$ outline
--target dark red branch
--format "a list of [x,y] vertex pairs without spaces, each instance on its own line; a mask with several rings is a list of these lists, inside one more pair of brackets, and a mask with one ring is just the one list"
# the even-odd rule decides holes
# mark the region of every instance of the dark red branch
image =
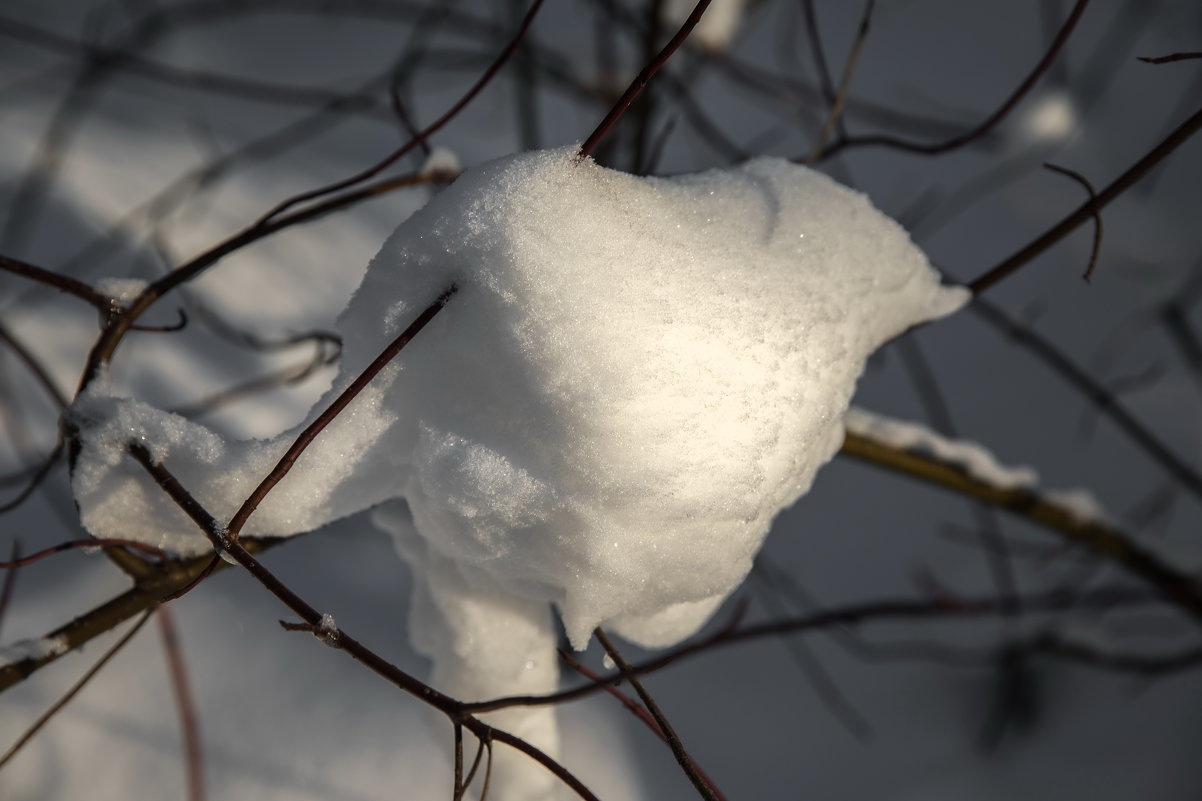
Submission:
[[1202,52],[1179,52],[1168,55],[1157,57],[1137,57],[1139,61],[1151,64],[1162,64],[1188,60],[1202,59]]
[[652,78],[681,46],[703,15],[711,0],[700,0],[675,35],[641,71],[593,132],[580,147],[576,158],[583,160],[589,156],[605,136],[625,113]]
[[162,605],[156,608],[156,614],[174,696],[180,720],[181,735],[184,747],[187,783],[187,801],[204,801],[205,791],[204,760],[199,721],[177,629],[168,606]]
[[[340,628],[334,636],[325,638],[326,642],[348,653],[351,657],[395,686],[445,714],[453,723],[457,722],[482,739],[504,743],[520,751],[541,764],[586,801],[600,801],[582,782],[563,766],[535,746],[507,732],[484,723],[465,710],[466,704],[442,693],[390,663]],[[164,466],[156,462],[147,450],[139,443],[130,443],[127,451],[151,476],[162,490],[196,523],[218,552],[226,554],[245,569],[272,594],[312,627],[320,627],[324,616],[288,587],[237,541],[229,538],[216,520]]]
[[256,488],[232,517],[227,530],[228,537],[236,540],[247,520],[270,491],[285,477],[302,453],[312,442],[362,391],[367,385],[441,310],[458,289],[454,284],[428,307],[392,342],[379,355],[298,437],[272,470]]
[[0,268],[6,271],[51,287],[59,291],[76,296],[104,313],[110,309],[110,299],[98,292],[88,285],[73,278],[61,275],[16,259],[0,256]]
[[[1096,268],[1099,256],[1103,233],[1103,225],[1100,213],[1096,209],[1092,215],[1094,223],[1094,234],[1090,257],[1085,271],[1082,276],[1085,281],[1090,281],[1093,273]],[[1073,179],[1087,191],[1091,202],[1096,202],[1097,194],[1091,183],[1083,175],[1073,170],[1049,163],[1044,163],[1045,168]]]
[[19,559],[15,558],[6,562],[0,560],[0,569],[13,569],[22,567],[32,564],[50,556],[70,550],[92,548],[131,548],[161,558],[166,558],[168,554],[160,549],[139,541],[117,538],[103,539],[88,538],[64,542]]

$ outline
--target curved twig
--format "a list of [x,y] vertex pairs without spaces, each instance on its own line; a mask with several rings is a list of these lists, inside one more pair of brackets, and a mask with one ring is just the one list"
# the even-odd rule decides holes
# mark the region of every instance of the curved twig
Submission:
[[1182,123],[1165,139],[1095,196],[1083,204],[1038,238],[983,274],[968,285],[975,295],[985,291],[1025,265],[1073,231],[1133,185],[1170,154],[1202,129],[1202,108]]
[[[1085,271],[1082,276],[1085,281],[1089,282],[1097,265],[1103,234],[1103,226],[1100,212],[1095,210],[1092,215],[1094,223],[1094,234],[1090,257]],[[1084,188],[1089,195],[1091,202],[1096,202],[1097,194],[1092,185],[1083,175],[1076,171],[1050,163],[1043,163],[1045,168],[1071,178]]]

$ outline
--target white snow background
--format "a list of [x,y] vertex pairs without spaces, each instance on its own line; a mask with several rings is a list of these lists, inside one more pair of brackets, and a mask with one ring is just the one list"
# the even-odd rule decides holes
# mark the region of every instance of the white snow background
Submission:
[[[968,670],[919,660],[867,662],[826,639],[804,640],[875,732],[861,741],[832,712],[782,642],[766,641],[708,654],[647,680],[691,751],[731,799],[1190,798],[1202,790],[1191,747],[1199,696],[1193,672],[1133,687],[1130,679],[1054,663],[1038,667],[1039,718],[988,752],[979,747],[1001,679],[987,664]],[[450,730],[430,725],[419,705],[309,637],[279,631],[282,608],[250,580],[231,569],[174,605],[200,709],[210,798],[349,799],[450,797]],[[989,150],[928,159],[866,149],[825,166],[902,220],[933,186],[936,210],[912,229],[916,240],[955,280],[970,280],[1081,201],[1081,187],[1037,168],[1044,159],[1077,169],[1101,185],[1157,141],[1185,112],[1197,65],[1141,66],[1132,56],[1195,49],[1202,17],[1191,3],[1160,3],[1124,54],[1112,52],[1113,32],[1137,18],[1129,3],[1097,2],[1068,47],[1066,91],[1052,79],[1002,127]],[[1089,287],[1080,280],[1090,236],[1081,232],[990,297],[1108,378],[1155,373],[1123,398],[1192,464],[1198,451],[1197,383],[1149,314],[1187,282],[1197,260],[1199,148],[1194,143],[1107,212],[1103,262]],[[757,618],[779,617],[793,596],[773,594],[771,577],[784,572],[824,604],[916,595],[922,573],[965,595],[992,589],[983,554],[941,536],[948,524],[975,525],[965,501],[836,458],[800,504],[782,514],[765,546],[773,567],[741,588]],[[298,118],[303,110],[186,92],[125,75],[90,103],[39,221],[0,252],[58,267],[95,234],[185,170]],[[1122,514],[1167,478],[1044,367],[965,312],[916,335],[948,398],[959,433],[992,449],[1003,463],[1033,465],[1050,486],[1085,486]],[[181,798],[178,731],[159,644],[149,628],[0,775],[0,799]],[[915,2],[879,5],[852,95],[970,125],[988,113],[1043,53],[1041,4]],[[188,296],[264,337],[332,326],[382,242],[429,194],[398,193],[248,249],[195,283]],[[405,24],[351,16],[334,23],[311,11],[191,24],[155,43],[146,55],[174,64],[308,86],[356,87],[390,61]],[[359,514],[278,548],[267,557],[274,571],[372,647],[421,676],[430,666],[410,645],[408,572],[387,538]],[[197,197],[159,232],[176,260],[240,227],[284,196],[354,172],[396,145],[397,127],[384,106],[304,146],[243,164]],[[603,798],[687,798],[692,791],[665,749],[607,697],[560,708],[564,762]],[[159,408],[171,409],[308,353],[251,354],[195,330],[179,335],[138,334],[123,345],[111,382]],[[0,51],[5,205],[69,85],[72,59],[8,42]],[[36,636],[124,588],[122,578],[100,557],[75,553],[23,570],[0,643]],[[46,360],[63,390],[72,390],[96,322],[78,302],[2,277],[1,318]],[[805,150],[787,131],[816,123],[788,107],[711,80],[693,95],[722,130],[753,152],[792,156]],[[524,148],[513,118],[515,82],[508,71],[437,140],[469,168]],[[501,44],[447,26],[431,39],[433,68],[409,92],[416,118],[427,122],[449,106]],[[273,436],[296,425],[335,378],[330,367],[310,379],[197,418],[227,439]],[[6,429],[4,472],[28,463],[53,441],[54,419],[20,365],[5,355],[0,386],[27,424]],[[100,639],[0,697],[0,745],[12,740],[101,652]],[[64,474],[0,526],[27,551],[80,535]],[[129,22],[118,5],[8,3],[1,13],[73,36],[113,36]],[[856,404],[897,417],[925,421],[925,411],[894,347],[875,360],[857,389]],[[547,88],[541,92],[539,145],[564,146],[585,136],[605,110]],[[595,8],[550,2],[532,34],[567,60],[590,47]],[[789,15],[765,5],[748,12],[730,47],[743,58],[779,68]],[[979,622],[868,629],[870,639],[951,638],[960,647],[995,644],[1015,629]],[[161,270],[150,248],[122,247],[104,259],[90,259],[75,273],[85,280],[151,278]],[[695,172],[725,163],[680,121],[658,167],[664,173]],[[858,7],[818,3],[827,51],[837,72],[856,28]],[[1169,523],[1145,532],[1188,554],[1199,521],[1196,503],[1182,496]],[[1048,586],[1080,566],[1055,561],[1021,568],[1025,589]],[[511,28],[511,9],[464,2],[463,10]],[[971,180],[1004,182],[973,204],[954,193]],[[1057,543],[1044,532],[1006,521],[1005,533],[1025,542]],[[462,433],[413,433],[433,456]],[[1160,624],[1144,626],[1134,644],[1165,645]],[[796,48],[784,61],[809,76],[807,54]],[[1118,71],[1097,97],[1089,95],[1105,68]],[[390,319],[399,325],[424,302],[413,300]],[[398,301],[376,293],[366,300],[382,309]],[[578,633],[612,614],[583,616]],[[171,301],[150,316],[170,323]],[[573,68],[591,76],[593,63],[580,57]],[[1108,632],[1085,620],[1082,636]]]

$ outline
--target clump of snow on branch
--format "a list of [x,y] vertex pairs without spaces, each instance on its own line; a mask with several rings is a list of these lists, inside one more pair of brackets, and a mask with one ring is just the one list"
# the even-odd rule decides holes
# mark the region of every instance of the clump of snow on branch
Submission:
[[450,149],[445,147],[433,147],[427,157],[420,171],[421,174],[432,174],[437,173],[441,174],[454,175],[462,171],[462,167],[458,155]]
[[[415,568],[411,628],[417,647],[434,659],[436,684],[464,699],[553,690],[557,675],[552,604],[577,649],[600,624],[646,646],[665,646],[693,633],[746,575],[775,514],[801,496],[842,442],[844,413],[866,358],[880,344],[913,325],[951,313],[968,298],[963,290],[945,288],[903,230],[860,195],[809,169],[776,159],[760,158],[736,168],[666,179],[634,177],[575,160],[570,149],[512,156],[468,171],[396,230],[375,259],[339,323],[344,342],[341,390],[418,314],[453,285],[459,289],[447,306],[323,433],[253,515],[244,534],[287,536],[395,498],[374,515]],[[227,519],[294,438],[213,445],[205,428],[125,399],[102,383],[84,397],[75,415],[83,443],[73,482],[84,523],[97,536],[136,536],[186,555],[209,549],[204,539],[120,451],[122,431],[146,443],[219,520]],[[554,713],[522,710],[500,718],[541,747],[555,750]],[[539,797],[549,776],[514,778],[514,797]]]
[[39,660],[60,655],[68,651],[68,644],[64,637],[58,636],[44,638],[20,640],[0,648],[0,669],[28,660]]
[[127,303],[133,300],[148,287],[148,282],[141,279],[111,277],[98,280],[95,284],[96,291],[121,303]]

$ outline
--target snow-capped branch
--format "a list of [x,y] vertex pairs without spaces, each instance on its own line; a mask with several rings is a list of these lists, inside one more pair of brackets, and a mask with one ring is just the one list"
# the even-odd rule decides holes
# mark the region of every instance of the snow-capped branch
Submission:
[[979,445],[948,440],[916,424],[889,420],[858,410],[851,414],[841,453],[940,486],[1021,516],[1059,533],[1066,539],[1120,565],[1161,591],[1167,598],[1194,617],[1202,619],[1202,587],[1196,578],[1161,557],[1107,520],[1092,496],[1078,492],[1035,490],[1033,472],[1003,467]]

